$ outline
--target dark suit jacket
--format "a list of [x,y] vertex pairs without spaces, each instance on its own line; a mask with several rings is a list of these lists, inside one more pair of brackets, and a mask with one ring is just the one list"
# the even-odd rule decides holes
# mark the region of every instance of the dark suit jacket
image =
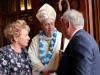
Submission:
[[56,72],[58,75],[100,75],[100,57],[99,48],[96,42],[92,36],[85,31],[86,30],[80,29],[82,30],[77,31],[69,43],[64,53],[63,52],[63,56],[61,60],[60,61],[58,68]]

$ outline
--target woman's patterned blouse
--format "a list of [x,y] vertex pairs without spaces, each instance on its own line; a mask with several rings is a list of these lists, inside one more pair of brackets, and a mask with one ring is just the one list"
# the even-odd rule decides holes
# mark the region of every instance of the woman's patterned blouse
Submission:
[[26,48],[22,48],[22,52],[20,53],[19,53],[12,49],[10,45],[7,45],[1,48],[0,49],[0,75],[32,75],[32,65],[30,64],[32,64],[30,59],[28,55],[27,49]]

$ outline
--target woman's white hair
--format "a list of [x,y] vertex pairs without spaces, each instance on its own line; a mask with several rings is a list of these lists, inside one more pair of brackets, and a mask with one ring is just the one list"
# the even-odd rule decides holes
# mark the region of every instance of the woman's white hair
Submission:
[[65,23],[68,22],[72,22],[70,23],[74,26],[84,26],[84,21],[83,14],[78,11],[74,9],[73,9],[66,11],[63,15],[62,17]]

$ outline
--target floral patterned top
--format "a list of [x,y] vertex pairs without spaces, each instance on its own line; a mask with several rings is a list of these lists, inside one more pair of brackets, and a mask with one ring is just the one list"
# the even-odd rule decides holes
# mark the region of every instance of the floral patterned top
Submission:
[[22,52],[20,53],[19,53],[12,49],[10,45],[7,45],[1,48],[0,49],[0,75],[32,75],[32,68],[31,61],[28,55],[27,49],[26,48],[22,48]]

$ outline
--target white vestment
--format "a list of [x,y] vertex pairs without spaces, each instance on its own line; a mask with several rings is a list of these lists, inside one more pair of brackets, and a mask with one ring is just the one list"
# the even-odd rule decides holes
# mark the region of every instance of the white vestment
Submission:
[[[33,68],[33,70],[36,75],[41,75],[40,72],[44,66],[41,61],[40,58],[39,53],[40,55],[39,51],[40,53],[39,48],[39,34],[34,37],[33,38],[30,44],[28,51],[30,58],[32,62]],[[56,70],[58,66],[59,60],[59,52],[61,44],[62,33],[58,32],[57,31],[57,36],[55,45],[54,46],[52,57],[48,65],[48,68],[54,70]],[[44,44],[45,51],[48,51],[49,50],[49,46],[50,44],[45,40],[43,40]],[[65,49],[69,41],[66,39],[65,38],[64,49]]]

